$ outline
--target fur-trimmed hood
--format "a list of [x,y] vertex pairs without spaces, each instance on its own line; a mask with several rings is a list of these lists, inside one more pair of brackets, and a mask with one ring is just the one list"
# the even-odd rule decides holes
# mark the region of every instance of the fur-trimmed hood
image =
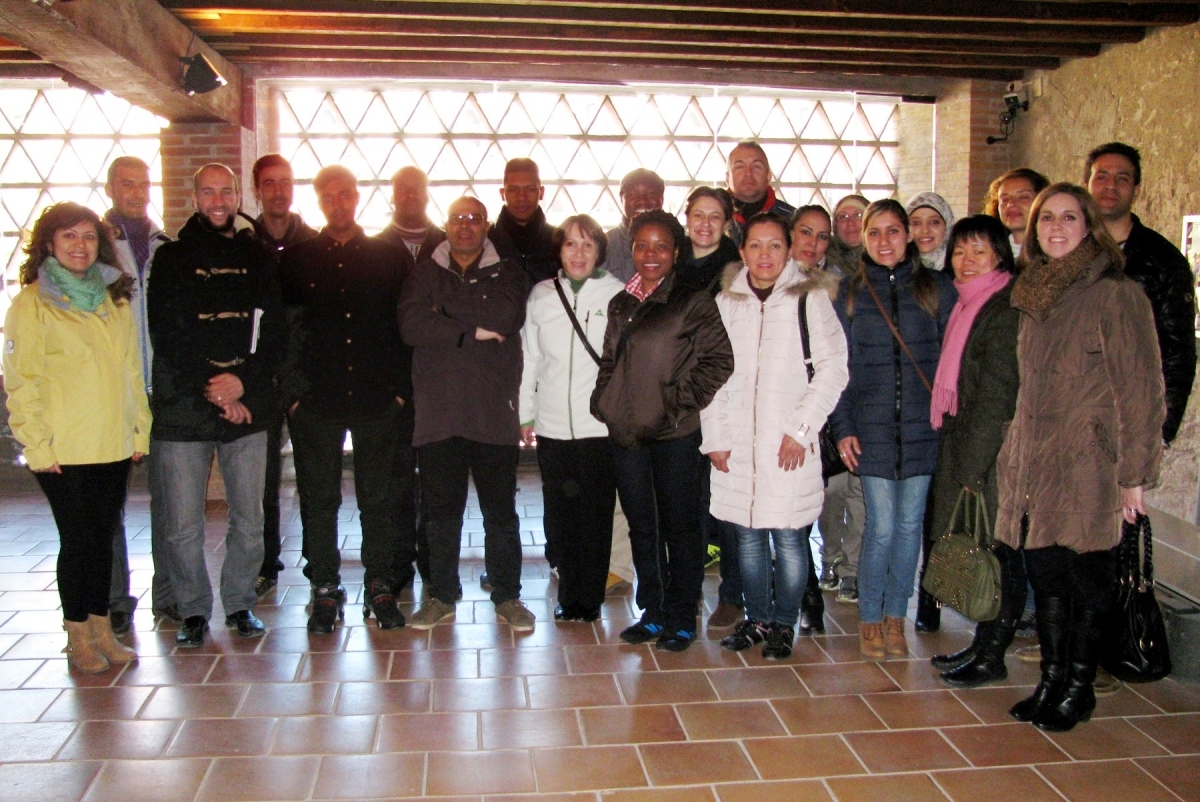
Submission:
[[[836,300],[840,279],[835,275],[826,271],[804,272],[793,260],[789,259],[776,284],[777,289],[798,299],[812,292],[823,289],[829,296],[831,301]],[[752,296],[748,280],[748,269],[744,264],[736,263],[727,266],[722,276],[721,289],[731,295]]]

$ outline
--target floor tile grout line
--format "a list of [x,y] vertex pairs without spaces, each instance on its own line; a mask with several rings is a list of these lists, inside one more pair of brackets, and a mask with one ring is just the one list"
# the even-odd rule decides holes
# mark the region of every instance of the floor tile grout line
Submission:
[[1140,759],[1131,757],[1127,759],[1142,772],[1164,789],[1182,802],[1188,802],[1186,800],[1160,780],[1159,778],[1150,772],[1142,765],[1137,761]]

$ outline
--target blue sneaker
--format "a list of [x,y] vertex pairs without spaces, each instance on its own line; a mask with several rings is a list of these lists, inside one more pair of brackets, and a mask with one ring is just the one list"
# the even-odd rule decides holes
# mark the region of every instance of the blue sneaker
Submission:
[[660,637],[664,631],[664,627],[660,624],[642,620],[620,632],[620,638],[625,642],[631,644],[641,644]]
[[695,639],[696,635],[695,630],[683,629],[678,629],[670,632],[664,632],[659,638],[656,643],[656,649],[675,652],[681,652],[687,649]]

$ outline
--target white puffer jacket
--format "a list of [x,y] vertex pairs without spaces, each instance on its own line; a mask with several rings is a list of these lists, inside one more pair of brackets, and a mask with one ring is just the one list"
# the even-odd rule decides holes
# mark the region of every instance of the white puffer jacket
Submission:
[[[764,304],[750,290],[745,266],[727,270],[717,304],[734,349],[735,372],[702,414],[703,452],[731,451],[728,474],[712,468],[710,511],[716,518],[750,528],[800,528],[815,522],[820,512],[824,494],[818,434],[849,381],[846,340],[830,299],[837,291],[837,278],[825,273],[806,278],[790,260]],[[805,462],[799,469],[786,472],[778,466],[778,453],[785,433],[806,447]],[[806,304],[815,376],[810,386],[804,364],[798,312],[802,297]]]
[[[532,424],[537,435],[564,440],[608,436],[607,427],[590,414],[590,397],[596,383],[598,367],[581,343],[554,286],[554,278],[535,284],[528,301],[526,319],[522,333],[524,364],[519,400],[521,425]],[[602,354],[609,302],[625,285],[600,269],[582,285],[577,296],[560,270],[558,278],[588,340],[597,354]]]

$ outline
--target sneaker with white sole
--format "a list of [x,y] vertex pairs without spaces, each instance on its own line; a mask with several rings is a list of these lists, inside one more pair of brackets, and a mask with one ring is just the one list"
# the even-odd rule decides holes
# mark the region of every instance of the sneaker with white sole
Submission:
[[857,603],[859,596],[857,586],[857,580],[856,576],[850,576],[846,577],[842,577],[838,586],[836,601],[840,603]]
[[537,617],[518,599],[512,599],[496,605],[495,611],[497,616],[507,622],[514,631],[532,631]]
[[422,630],[430,629],[440,623],[455,618],[456,609],[454,605],[444,603],[430,596],[411,618],[409,624],[413,629]]
[[818,582],[820,589],[824,591],[836,591],[839,587],[839,578],[837,570],[838,566],[845,562],[845,558],[839,555],[830,562],[822,564],[822,570]]

